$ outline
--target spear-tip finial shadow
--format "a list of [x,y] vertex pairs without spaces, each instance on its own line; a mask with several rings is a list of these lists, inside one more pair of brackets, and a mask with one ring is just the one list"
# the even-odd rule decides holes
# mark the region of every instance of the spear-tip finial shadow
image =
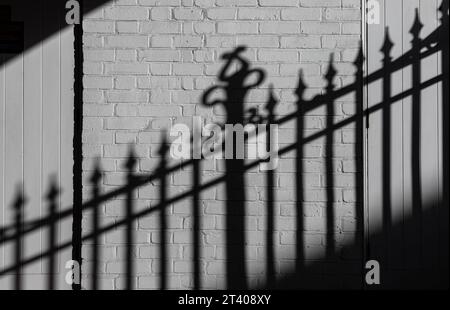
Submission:
[[390,53],[394,45],[391,39],[390,38],[389,31],[389,27],[386,27],[385,30],[385,35],[384,42],[381,49],[379,50],[385,55],[385,59],[390,59]]
[[15,199],[13,203],[13,209],[17,211],[17,212],[21,212],[22,210],[22,206],[24,206],[26,204],[27,200],[24,194],[22,185],[17,185],[16,188],[16,192]]
[[419,36],[420,32],[423,27],[423,25],[420,19],[419,11],[417,7],[415,10],[415,17],[414,22],[410,30],[410,32],[413,36],[413,38],[414,40],[419,38]]
[[55,176],[52,176],[50,182],[50,187],[48,192],[47,193],[46,198],[50,201],[54,201],[60,192],[60,189],[59,191],[57,180]]
[[276,98],[275,97],[274,92],[273,88],[274,90],[273,84],[270,84],[269,87],[269,98],[265,106],[266,110],[270,113],[272,114],[277,103],[278,102]]
[[161,145],[159,151],[158,149],[158,154],[163,158],[165,158],[167,153],[168,152],[170,147],[169,146],[166,135],[166,133],[167,132],[163,131]]
[[355,59],[353,63],[358,69],[358,70],[362,70],[362,66],[365,60],[363,49],[362,45],[360,43],[358,50],[358,52]]
[[333,61],[334,57],[334,54],[332,53],[331,52],[330,57],[329,64],[327,72],[325,76],[325,77],[328,82],[327,90],[328,89],[333,89],[335,85],[334,86],[333,81],[337,73],[336,69],[335,69]]
[[94,170],[91,176],[90,181],[93,184],[97,184],[100,180],[102,175],[101,170],[100,162],[98,158],[97,158],[96,162],[95,160]]
[[128,170],[129,171],[133,171],[133,170],[135,166],[137,161],[136,159],[136,155],[133,146],[130,146],[128,157],[127,162],[126,160],[125,166]]
[[303,97],[303,95],[306,89],[307,89],[307,85],[304,82],[304,74],[302,69],[300,69],[299,72],[298,84],[296,89],[295,92],[299,100],[297,102],[299,103]]

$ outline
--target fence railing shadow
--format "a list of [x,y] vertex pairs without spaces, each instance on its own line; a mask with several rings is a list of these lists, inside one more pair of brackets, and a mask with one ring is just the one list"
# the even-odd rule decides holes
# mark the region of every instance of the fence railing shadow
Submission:
[[[443,186],[448,189],[448,91],[448,4],[445,0],[441,8],[442,17],[440,26],[424,39],[420,38],[420,21],[417,17],[412,29],[412,49],[397,59],[391,59],[392,43],[389,38],[389,30],[386,28],[385,41],[381,51],[384,55],[383,67],[364,77],[362,48],[354,62],[356,70],[354,83],[337,89],[334,82],[337,73],[331,55],[327,73],[325,77],[327,83],[324,92],[309,100],[303,99],[307,87],[300,72],[296,91],[297,110],[293,113],[279,117],[274,113],[278,102],[269,87],[267,103],[263,112],[246,119],[245,103],[248,92],[262,83],[266,77],[263,69],[250,69],[250,63],[241,55],[246,47],[239,47],[222,57],[226,63],[219,75],[219,84],[207,90],[202,97],[202,104],[206,106],[221,105],[226,109],[226,124],[283,124],[294,120],[296,124],[296,142],[277,150],[277,157],[292,151],[296,152],[295,167],[296,252],[295,257],[295,270],[291,273],[301,278],[305,272],[304,233],[304,145],[319,138],[325,138],[326,240],[326,258],[331,259],[336,256],[334,215],[334,132],[350,124],[355,124],[356,184],[356,209],[357,233],[363,234],[363,135],[364,118],[377,111],[382,111],[383,127],[383,215],[383,227],[391,227],[390,214],[392,207],[390,199],[390,182],[391,166],[390,149],[391,122],[390,111],[392,104],[406,97],[412,97],[412,154],[413,212],[411,218],[420,227],[422,212],[420,163],[421,109],[425,107],[421,100],[421,90],[442,82],[442,129]],[[124,288],[134,289],[133,279],[135,272],[133,253],[133,243],[135,239],[135,224],[138,219],[150,215],[159,217],[160,240],[159,245],[159,288],[168,289],[167,248],[167,207],[186,198],[192,201],[193,226],[191,230],[193,245],[192,270],[195,289],[202,288],[200,260],[201,256],[200,224],[202,219],[200,210],[201,192],[224,183],[226,194],[225,224],[226,266],[226,287],[232,289],[248,289],[245,250],[245,218],[246,206],[245,175],[247,171],[267,162],[266,158],[248,162],[243,151],[233,147],[231,153],[232,159],[225,159],[225,175],[205,182],[201,178],[203,159],[192,159],[173,166],[168,165],[168,143],[163,132],[158,167],[154,173],[147,175],[135,174],[136,158],[131,147],[126,166],[126,185],[105,193],[101,193],[102,168],[97,165],[90,179],[91,198],[75,208],[80,212],[92,211],[92,230],[70,241],[58,243],[56,235],[58,222],[73,215],[73,209],[69,208],[59,211],[56,181],[52,182],[47,195],[48,215],[41,218],[24,222],[23,216],[26,211],[26,194],[19,188],[13,205],[15,212],[14,224],[0,228],[0,247],[11,243],[13,250],[13,263],[0,270],[0,277],[10,273],[17,274],[14,278],[14,288],[21,289],[21,268],[42,259],[48,259],[48,289],[55,288],[55,257],[59,251],[72,247],[80,248],[82,243],[89,240],[92,247],[91,288],[98,289],[99,259],[101,252],[99,237],[110,231],[123,226],[125,267]],[[266,278],[267,288],[274,288],[276,275],[273,233],[274,229],[274,206],[277,200],[275,186],[276,169],[265,170],[267,220],[265,232]],[[120,196],[124,196],[125,217],[102,227],[100,208],[103,203]],[[168,177],[177,171],[188,167],[192,169],[192,188],[177,195],[168,196]],[[23,240],[26,235],[42,229],[47,230],[48,248],[39,254],[26,257],[23,252]],[[152,182],[158,182],[158,203],[144,210],[137,210],[134,192]],[[392,74],[408,66],[412,67],[412,85],[410,89],[394,95],[390,87]],[[355,93],[356,113],[344,120],[334,121],[336,100],[351,93]],[[319,107],[326,108],[326,127],[308,135],[305,129],[305,114]],[[420,80],[421,60],[436,53],[441,53],[441,73],[425,81]],[[383,86],[382,102],[365,109],[363,105],[364,86],[379,80]],[[442,205],[443,227],[447,229],[448,239],[448,191],[444,190]],[[224,92],[225,98],[211,100],[218,89]],[[247,134],[243,139],[247,141],[261,133],[255,131]],[[266,138],[269,146],[273,137],[269,134]],[[198,146],[198,141],[192,141],[192,150]],[[237,133],[232,141],[240,141]],[[389,228],[382,233],[389,234]],[[360,268],[364,269],[362,258]],[[228,130],[221,125],[222,130]]]

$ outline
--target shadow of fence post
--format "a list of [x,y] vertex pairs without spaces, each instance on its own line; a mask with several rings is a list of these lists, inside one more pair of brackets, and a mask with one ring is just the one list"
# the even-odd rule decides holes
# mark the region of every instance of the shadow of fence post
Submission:
[[99,260],[100,253],[99,240],[99,226],[100,206],[98,202],[99,195],[100,189],[100,181],[102,176],[100,166],[97,162],[92,175],[90,179],[91,185],[93,186],[92,190],[92,194],[93,206],[92,204],[93,212],[93,223],[92,258],[92,289],[97,291],[98,287]]
[[134,268],[133,259],[134,232],[133,209],[133,193],[135,189],[135,184],[136,178],[134,172],[136,161],[135,154],[131,148],[126,165],[127,171],[127,180],[128,188],[126,196],[126,208],[125,212],[126,222],[125,236],[126,248],[126,256],[125,254],[126,262],[126,283],[125,287],[128,291],[134,288],[133,279],[134,273],[133,266]]

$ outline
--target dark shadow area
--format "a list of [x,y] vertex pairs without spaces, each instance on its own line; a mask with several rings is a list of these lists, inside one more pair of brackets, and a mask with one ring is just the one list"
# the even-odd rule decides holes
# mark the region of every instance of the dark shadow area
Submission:
[[[403,290],[435,290],[448,289],[448,275],[436,265],[425,265],[416,269],[412,269],[406,268],[395,270],[395,277],[391,277],[388,271],[383,271],[383,261],[376,256],[371,259],[379,259],[381,268],[380,277],[380,285],[365,285],[365,278],[366,273],[370,269],[359,268],[355,262],[337,264],[327,261],[328,258],[319,256],[313,260],[304,261],[305,266],[298,272],[294,269],[283,270],[274,283],[267,283],[254,289],[265,289],[269,288],[277,290],[295,289],[310,290],[339,289],[346,289],[357,290],[364,289]],[[355,250],[360,251],[361,244],[351,244],[335,250],[337,251],[332,254],[336,257],[345,258],[348,253],[354,253]],[[378,233],[371,235],[371,242],[384,244],[385,240],[385,232],[379,231]],[[431,222],[435,222],[436,218],[433,212],[422,212],[422,220],[424,223]],[[429,209],[436,206],[436,202],[424,203],[425,209]],[[412,225],[413,219],[409,218],[404,225]],[[394,226],[389,230],[394,230],[399,228]]]
[[[376,258],[382,265],[382,288],[448,288],[448,193],[445,186],[441,201],[424,201],[421,171],[421,109],[426,108],[420,96],[423,89],[431,85],[442,83],[443,115],[443,186],[448,185],[448,90],[448,40],[442,37],[448,33],[448,3],[444,0],[442,25],[425,39],[420,38],[420,21],[417,17],[412,29],[413,48],[398,59],[392,59],[390,53],[393,46],[387,30],[382,51],[384,55],[383,67],[368,76],[363,75],[363,52],[359,53],[354,63],[356,70],[354,83],[337,89],[334,81],[337,75],[331,56],[327,73],[325,77],[327,84],[323,93],[310,100],[303,99],[307,88],[301,73],[295,93],[297,97],[297,109],[294,113],[276,118],[275,111],[278,101],[269,87],[265,108],[266,116],[259,115],[255,108],[247,109],[246,100],[249,91],[261,85],[267,75],[260,69],[250,69],[251,65],[242,55],[246,48],[241,46],[223,56],[225,64],[218,76],[218,85],[212,87],[203,94],[201,104],[212,107],[220,104],[226,111],[226,124],[239,125],[251,123],[271,125],[296,120],[296,142],[277,150],[279,156],[295,151],[295,250],[293,257],[293,270],[281,270],[281,278],[277,275],[274,245],[276,190],[276,169],[265,170],[267,221],[265,235],[266,272],[264,288],[276,289],[353,288],[367,288],[364,283],[365,261]],[[181,200],[192,200],[193,223],[191,232],[194,246],[192,264],[194,289],[201,289],[201,193],[205,190],[225,183],[225,205],[226,289],[250,289],[247,267],[245,226],[246,204],[246,172],[267,161],[267,157],[246,163],[244,150],[238,147],[260,131],[241,135],[225,125],[220,125],[226,138],[222,146],[225,151],[225,175],[206,182],[202,182],[202,159],[187,160],[174,166],[168,166],[168,144],[165,131],[159,152],[160,162],[152,175],[137,175],[136,170],[136,156],[131,147],[126,166],[126,185],[105,193],[100,193],[102,173],[98,163],[91,177],[92,197],[88,200],[58,212],[58,190],[54,179],[47,195],[48,215],[38,219],[24,222],[25,194],[18,190],[13,205],[15,212],[14,223],[0,228],[0,247],[10,242],[13,246],[13,263],[0,270],[0,277],[10,273],[15,274],[13,288],[22,289],[21,271],[24,266],[42,259],[48,259],[48,289],[56,288],[54,278],[57,252],[67,248],[73,248],[73,257],[82,260],[81,245],[89,239],[93,250],[92,289],[99,289],[100,236],[119,227],[124,228],[125,289],[134,289],[135,264],[133,254],[136,235],[136,221],[145,216],[154,215],[159,217],[159,289],[168,289],[168,207]],[[400,228],[392,221],[391,180],[392,167],[391,162],[391,106],[409,95],[412,99],[412,169],[413,203],[411,216],[404,219],[403,227],[409,227],[411,235],[406,244],[396,244],[391,241]],[[305,225],[305,187],[304,172],[305,144],[324,137],[325,183],[325,254],[312,260],[306,258]],[[350,124],[354,124],[355,143],[354,148],[356,166],[355,179],[355,240],[342,247],[336,246],[335,209],[336,195],[334,135],[336,131]],[[382,111],[382,154],[383,198],[381,228],[367,237],[364,233],[363,213],[364,193],[363,132],[364,118],[377,111]],[[124,196],[125,217],[110,224],[100,226],[100,205],[119,196]],[[40,229],[48,229],[48,248],[33,256],[23,256],[23,241],[26,235]],[[158,203],[144,210],[136,210],[134,191],[151,182],[157,182],[159,191]],[[182,193],[170,197],[168,179],[174,172],[192,166],[192,187]],[[425,261],[423,231],[434,224],[439,226],[439,257],[427,257],[432,261],[440,261],[436,266]],[[442,53],[442,74],[421,82],[420,64],[422,59],[435,53]],[[392,94],[391,77],[394,72],[407,66],[412,66],[412,88],[396,95]],[[326,111],[326,127],[308,136],[305,123],[307,112],[322,106]],[[389,267],[395,253],[394,247],[407,247],[417,261],[417,268],[404,267],[394,271]],[[363,87],[379,79],[382,83],[382,102],[363,110]],[[355,92],[355,115],[336,121],[336,99]],[[56,231],[58,222],[72,216],[74,237],[70,242],[57,243]],[[81,227],[82,211],[93,210],[93,230],[83,234]],[[82,103],[82,84],[76,84],[76,102]],[[78,55],[76,61],[82,69],[82,55]],[[266,143],[271,146],[272,135],[268,133]],[[81,147],[81,141],[74,138],[74,145]],[[76,173],[81,173],[81,166],[74,166]],[[193,150],[198,142],[191,140]],[[83,130],[79,120],[77,130]],[[434,211],[438,205],[439,217]]]

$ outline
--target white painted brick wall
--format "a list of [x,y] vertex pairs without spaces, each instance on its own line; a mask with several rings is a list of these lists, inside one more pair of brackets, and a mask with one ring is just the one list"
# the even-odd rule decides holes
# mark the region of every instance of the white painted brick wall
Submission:
[[[101,159],[103,193],[125,184],[125,163],[129,144],[133,144],[138,161],[136,173],[152,173],[158,164],[158,151],[162,130],[176,123],[188,123],[194,115],[202,115],[208,123],[223,120],[220,109],[208,109],[199,104],[202,92],[215,83],[216,77],[223,63],[219,56],[238,45],[248,45],[246,56],[254,66],[264,69],[268,75],[264,84],[249,93],[249,105],[260,105],[266,102],[268,84],[273,83],[275,95],[280,101],[276,111],[279,116],[296,111],[294,89],[297,85],[298,69],[303,68],[308,86],[307,99],[322,91],[329,57],[333,53],[338,75],[335,81],[338,88],[353,81],[354,68],[352,64],[359,45],[361,12],[359,0],[115,0],[86,15],[84,22],[84,105],[83,162],[85,199],[90,197],[89,179],[96,157]],[[342,258],[326,262],[322,257],[325,252],[326,208],[324,137],[305,145],[305,204],[304,209],[306,258],[320,266],[319,278],[333,277],[332,265]],[[202,192],[201,277],[203,288],[225,288],[225,249],[224,240],[225,188],[223,184]],[[335,222],[337,249],[355,240],[355,163],[353,126],[349,126],[334,133]],[[295,264],[295,151],[283,155],[276,172],[275,239],[276,268],[279,278],[288,273]],[[265,254],[266,196],[264,175],[254,169],[247,174],[247,200],[246,233],[249,282],[253,287],[264,284]],[[193,284],[192,273],[191,200],[183,200],[168,208],[168,267],[170,288],[191,288]],[[138,220],[135,226],[135,285],[140,289],[158,289],[160,224],[155,214]],[[124,284],[124,243],[123,230],[119,229],[101,236],[101,286],[106,289],[121,289]],[[136,210],[143,210],[157,204],[158,184],[150,184],[135,192]],[[119,220],[124,214],[123,196],[102,205],[102,225]],[[170,196],[190,189],[190,171],[187,170],[168,177]],[[304,118],[308,134],[325,128],[325,107],[318,107]],[[336,122],[354,113],[353,96],[336,101]],[[223,162],[204,161],[203,181],[224,175]],[[280,128],[280,148],[295,141],[294,122],[289,122]],[[84,286],[88,288],[91,253],[90,242],[83,245]],[[85,213],[83,231],[90,231],[90,213]],[[331,281],[339,287],[346,286],[346,278],[341,276]]]

